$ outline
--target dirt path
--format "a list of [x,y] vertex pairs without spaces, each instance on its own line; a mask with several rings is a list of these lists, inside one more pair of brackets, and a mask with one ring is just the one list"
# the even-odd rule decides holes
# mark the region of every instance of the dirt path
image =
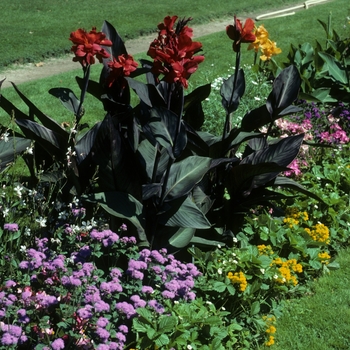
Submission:
[[[36,80],[80,68],[80,64],[72,61],[73,53],[64,57],[49,59],[42,62],[25,64],[26,65],[15,65],[11,68],[0,72],[0,80],[7,78],[1,87],[7,87],[11,86],[10,82],[14,82],[17,85],[26,82]],[[225,30],[226,26],[229,24],[233,24],[233,18],[230,17],[200,25],[193,25],[194,37],[199,37]],[[139,38],[127,41],[124,43],[128,52],[133,55],[147,51],[150,43],[156,36],[156,33],[148,36],[143,36]],[[269,12],[289,9],[285,7],[286,8],[273,9]],[[255,18],[259,15],[247,14],[247,17]]]

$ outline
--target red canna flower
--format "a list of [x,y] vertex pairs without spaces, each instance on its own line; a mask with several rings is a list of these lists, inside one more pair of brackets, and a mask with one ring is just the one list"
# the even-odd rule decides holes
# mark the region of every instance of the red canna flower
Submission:
[[110,71],[109,78],[108,76],[107,83],[108,87],[110,87],[113,83],[116,80],[120,77],[129,76],[131,72],[135,71],[138,65],[138,63],[134,60],[132,56],[127,54],[123,54],[119,56],[118,57],[118,58],[113,57],[113,61],[108,62],[108,65],[111,70]]
[[255,42],[256,38],[253,32],[254,28],[254,21],[250,18],[248,18],[245,22],[243,27],[241,21],[234,16],[234,25],[228,25],[226,28],[226,32],[230,39],[233,40],[233,49],[236,53],[240,51],[240,44],[243,43],[250,43]]
[[172,17],[168,16],[164,18],[164,22],[158,25],[159,33],[157,38],[151,44],[147,54],[154,59],[154,62],[152,70],[155,75],[164,74],[164,80],[170,83],[178,82],[186,88],[188,87],[188,79],[197,69],[199,64],[204,60],[204,56],[193,56],[202,49],[202,43],[192,41],[193,30],[186,25],[190,18],[178,22],[175,30],[173,28],[178,17],[176,16]]
[[83,29],[79,29],[71,33],[69,38],[74,44],[71,49],[75,54],[73,61],[79,62],[84,66],[93,64],[95,61],[94,55],[101,63],[103,58],[107,58],[110,56],[108,52],[99,45],[112,46],[112,42],[106,38],[105,34],[101,32],[96,32],[96,27],[93,27],[89,33]]

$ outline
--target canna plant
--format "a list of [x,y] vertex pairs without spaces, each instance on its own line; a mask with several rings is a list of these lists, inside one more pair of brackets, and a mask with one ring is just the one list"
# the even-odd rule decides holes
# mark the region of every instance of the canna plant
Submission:
[[[241,43],[254,43],[253,21],[248,19],[244,25],[235,16],[234,24],[227,27],[227,34],[233,41],[233,50],[236,54],[235,73],[224,82],[221,88],[222,105],[226,112],[225,126],[222,135],[213,135],[201,130],[204,120],[204,115],[201,103],[210,93],[210,84],[201,86],[185,96],[184,91],[188,86],[188,80],[205,58],[200,53],[202,44],[192,40],[192,29],[187,25],[191,18],[178,20],[177,16],[168,16],[158,26],[158,37],[151,43],[148,54],[153,60],[141,60],[140,65],[129,55],[119,34],[109,22],[105,21],[100,33],[94,28],[89,32],[80,29],[71,34],[72,50],[75,54],[74,60],[81,64],[84,77],[76,79],[82,91],[79,100],[69,88],[57,88],[49,90],[73,113],[75,120],[74,126],[69,132],[42,112],[13,85],[19,95],[29,108],[28,116],[1,95],[0,106],[14,117],[23,139],[34,141],[34,156],[25,158],[34,182],[42,181],[58,183],[56,197],[64,201],[75,195],[110,214],[110,224],[112,229],[120,226],[119,219],[131,221],[140,245],[157,249],[165,246],[169,251],[177,251],[192,244],[211,245],[221,242],[230,243],[249,209],[257,205],[271,204],[286,196],[270,188],[284,186],[314,196],[293,180],[280,176],[297,155],[304,139],[302,134],[278,140],[271,138],[270,130],[277,119],[300,110],[291,104],[298,96],[301,81],[298,70],[292,65],[284,69],[274,81],[271,92],[265,104],[244,115],[240,128],[231,128],[231,121],[245,90],[244,70],[240,68]],[[106,113],[104,119],[86,131],[83,119],[86,92],[99,99]],[[91,65],[95,63],[95,56],[103,65],[99,81],[90,81],[89,76]],[[133,107],[130,102],[131,90],[137,94],[140,103]],[[136,78],[146,75],[146,83]],[[259,131],[266,124],[268,132]]]
[[288,60],[283,66],[295,65],[298,69],[300,73],[302,81],[301,87],[302,93],[301,97],[308,100],[320,101],[325,103],[330,102],[336,102],[340,100],[345,102],[349,102],[350,82],[349,72],[350,58],[350,54],[349,50],[350,38],[342,39],[332,27],[332,17],[330,13],[327,23],[318,19],[326,34],[326,41],[324,46],[318,40],[314,46],[309,43],[304,43],[298,47],[292,44],[288,56]]

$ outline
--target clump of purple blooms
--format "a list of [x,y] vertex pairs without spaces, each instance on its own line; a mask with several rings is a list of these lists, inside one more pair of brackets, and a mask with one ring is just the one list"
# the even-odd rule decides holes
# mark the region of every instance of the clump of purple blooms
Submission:
[[[76,349],[123,349],[131,334],[132,320],[138,316],[138,308],[146,308],[156,315],[168,312],[165,299],[187,303],[195,298],[193,290],[195,279],[201,274],[193,263],[186,264],[179,261],[165,249],[157,250],[144,249],[139,251],[134,237],[121,237],[110,230],[93,230],[82,240],[77,240],[76,250],[72,252],[59,253],[51,249],[47,238],[35,239],[35,247],[24,250],[25,257],[19,264],[20,271],[16,279],[8,279],[0,290],[0,346],[14,346],[22,344],[29,347],[35,343],[56,350],[65,349],[68,344]],[[103,271],[97,267],[104,251],[111,253],[116,257],[124,253],[128,263],[110,267],[109,271]],[[119,233],[123,233],[126,229],[125,224]],[[66,320],[62,323],[57,324],[57,320]]]

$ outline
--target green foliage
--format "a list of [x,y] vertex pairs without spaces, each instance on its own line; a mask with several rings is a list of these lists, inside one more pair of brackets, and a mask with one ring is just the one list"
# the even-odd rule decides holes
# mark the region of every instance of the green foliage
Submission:
[[341,39],[337,33],[332,27],[332,16],[330,13],[327,23],[319,20],[326,33],[326,41],[323,47],[319,41],[313,46],[309,43],[304,43],[298,46],[292,44],[288,56],[288,60],[285,66],[293,64],[297,67],[300,73],[302,80],[301,88],[303,93],[299,96],[305,99],[326,102],[335,102],[339,100],[346,102],[349,101],[350,82],[349,78],[348,69],[350,62],[350,54],[348,48],[350,42],[350,38]]

